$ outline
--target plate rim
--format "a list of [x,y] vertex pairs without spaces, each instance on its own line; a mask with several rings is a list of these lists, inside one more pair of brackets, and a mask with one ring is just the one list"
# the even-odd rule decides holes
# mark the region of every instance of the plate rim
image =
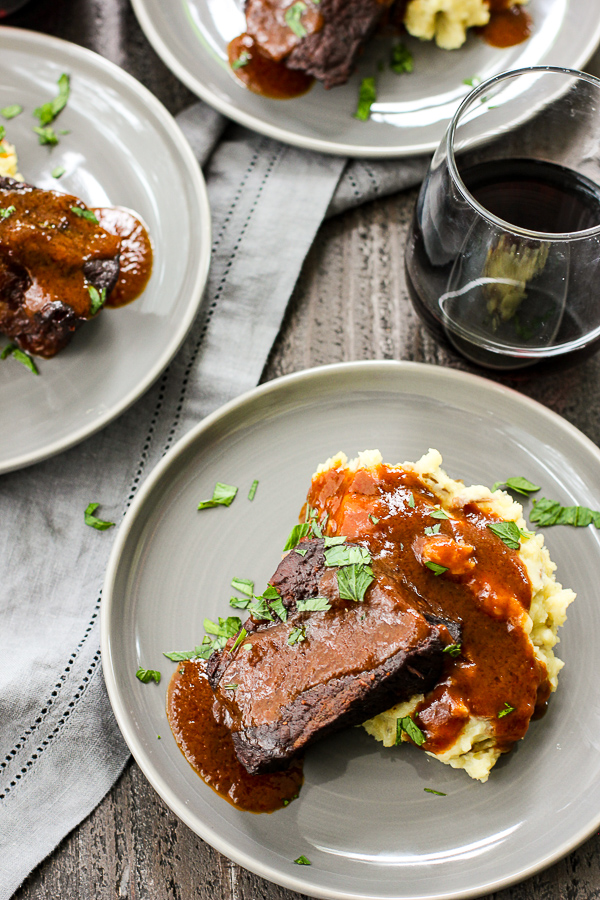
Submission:
[[100,54],[67,40],[17,27],[0,25],[0,43],[14,38],[19,47],[39,49],[50,46],[68,55],[68,60],[87,62],[112,78],[114,83],[137,96],[170,136],[174,148],[184,164],[190,193],[197,205],[201,230],[205,236],[199,249],[197,271],[186,312],[163,352],[136,387],[131,390],[114,405],[96,419],[35,451],[20,454],[0,463],[0,475],[27,467],[63,452],[95,434],[121,415],[146,392],[160,376],[179,350],[198,312],[208,280],[212,241],[211,215],[206,185],[201,169],[188,142],[175,119],[158,98],[136,78]]
[[[361,159],[394,159],[433,153],[438,147],[440,140],[426,142],[405,147],[401,146],[388,147],[348,144],[316,138],[306,137],[288,129],[271,124],[239,109],[233,104],[223,99],[186,68],[172,51],[153,22],[147,10],[146,0],[131,0],[132,7],[141,28],[152,47],[167,67],[195,94],[219,112],[251,130],[295,147],[333,155]],[[600,18],[596,27],[580,52],[569,64],[569,68],[579,69],[588,62],[600,43]]]
[[[210,414],[181,437],[155,467],[140,488],[118,529],[108,562],[103,586],[100,615],[101,649],[104,676],[111,705],[121,733],[137,763],[152,786],[174,814],[196,834],[218,851],[253,873],[283,887],[324,900],[390,900],[389,895],[340,890],[321,887],[317,889],[299,876],[289,875],[237,849],[211,827],[202,823],[176,795],[154,765],[129,721],[126,707],[121,697],[112,659],[112,638],[109,627],[114,602],[113,589],[118,573],[121,555],[140,512],[155,489],[171,468],[204,431],[243,408],[246,404],[276,393],[290,385],[324,378],[341,373],[354,372],[360,383],[360,374],[366,370],[378,372],[386,378],[402,378],[403,374],[427,374],[436,379],[447,379],[484,390],[491,396],[507,397],[555,426],[559,431],[568,435],[595,459],[600,468],[600,448],[582,432],[560,415],[539,402],[513,389],[484,377],[457,369],[419,362],[387,360],[362,360],[318,366],[279,377],[246,392]],[[600,810],[594,819],[583,826],[557,849],[518,871],[465,891],[450,890],[443,893],[398,896],[395,900],[466,900],[501,890],[524,881],[562,859],[589,838],[600,826]]]

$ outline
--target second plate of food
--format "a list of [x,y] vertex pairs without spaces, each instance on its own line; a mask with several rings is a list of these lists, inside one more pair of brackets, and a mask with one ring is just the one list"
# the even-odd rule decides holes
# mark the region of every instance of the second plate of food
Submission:
[[[472,32],[459,50],[440,50],[433,42],[405,36],[401,39],[415,61],[411,73],[397,74],[390,66],[391,47],[399,38],[372,38],[359,60],[358,68],[347,83],[327,90],[317,83],[303,96],[287,100],[274,100],[247,90],[231,69],[228,60],[228,44],[245,31],[244,0],[180,0],[166,8],[160,0],[133,0],[133,5],[143,30],[161,58],[189,88],[224,114],[254,130],[304,148],[358,157],[396,157],[432,151],[437,146],[451,117],[472,84],[511,69],[543,65],[580,68],[588,61],[600,39],[600,20],[588,0],[530,0],[527,9],[532,20],[531,35],[525,42],[502,48],[490,45]],[[375,94],[370,89],[371,111],[366,122],[356,118],[360,84],[367,77],[375,80]],[[302,11],[307,4],[286,2],[264,6],[276,6],[280,19],[288,5]],[[512,121],[509,97],[506,101],[506,126]],[[435,8],[424,17],[435,23]],[[470,0],[465,5],[472,9],[475,4]]]
[[[147,226],[155,255],[149,280],[140,297],[118,309],[103,309],[77,332],[68,346],[51,359],[37,359],[37,377],[11,355],[2,362],[2,413],[9,424],[0,437],[0,472],[20,468],[64,450],[100,429],[142,395],[175,355],[198,310],[207,276],[210,253],[210,215],[203,176],[189,146],[170,114],[146,88],[117,66],[83,48],[42,34],[0,27],[0,119],[9,142],[16,148],[19,172],[30,185],[77,196],[87,207],[124,207],[135,211]],[[88,222],[72,217],[72,225]],[[66,98],[66,80],[67,75],[71,86]],[[48,114],[38,112],[46,104]]]
[[[312,746],[305,759],[305,782],[297,799],[268,816],[237,810],[205,784],[187,762],[170,733],[165,714],[165,691],[178,664],[164,657],[164,652],[191,651],[203,641],[205,617],[213,621],[231,616],[232,579],[245,578],[262,588],[277,567],[289,529],[297,522],[315,467],[341,449],[349,455],[377,447],[389,463],[418,458],[432,446],[442,452],[446,472],[468,484],[489,485],[520,475],[541,486],[543,494],[567,506],[581,504],[600,510],[600,452],[589,440],[555,414],[521,395],[480,378],[449,370],[410,363],[368,362],[332,366],[293,375],[263,386],[217,411],[181,440],[146,481],[120,529],[107,572],[102,607],[103,664],[110,697],[123,734],[143,771],[174,812],[201,837],[243,866],[281,885],[312,896],[342,900],[416,900],[472,897],[497,890],[537,872],[575,847],[599,826],[600,754],[597,739],[598,687],[589,674],[594,668],[600,616],[594,599],[600,572],[600,541],[596,529],[559,526],[544,530],[559,581],[578,592],[562,631],[558,654],[566,663],[546,714],[482,784],[409,746],[384,748],[359,727],[344,731]],[[232,505],[198,510],[199,502],[211,498],[217,481],[239,488]],[[136,679],[138,668],[162,672],[160,684]]]

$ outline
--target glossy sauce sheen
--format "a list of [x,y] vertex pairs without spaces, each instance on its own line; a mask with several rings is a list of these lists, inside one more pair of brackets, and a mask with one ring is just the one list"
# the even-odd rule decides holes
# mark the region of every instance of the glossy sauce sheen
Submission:
[[[260,53],[254,41],[253,37],[248,34],[242,34],[231,41],[228,47],[228,56],[230,65],[236,77],[246,85],[253,92],[272,99],[290,99],[305,94],[313,84],[314,79],[302,72],[288,69],[283,61],[276,61]],[[236,61],[247,60],[243,66],[235,67]]]
[[153,254],[151,240],[143,223],[133,212],[119,207],[110,207],[106,208],[94,208],[93,211],[98,219],[101,227],[111,234],[120,238],[120,268],[118,281],[106,301],[106,305],[114,308],[124,306],[139,297],[145,288],[152,272]]
[[[424,749],[440,753],[452,746],[469,715],[485,717],[492,723],[497,746],[505,752],[526,733],[531,716],[542,709],[550,693],[545,667],[536,660],[531,643],[520,625],[531,603],[531,586],[519,556],[486,527],[496,520],[473,505],[451,511],[453,519],[435,519],[429,514],[439,503],[414,474],[380,465],[376,470],[349,475],[344,470],[327,472],[314,479],[307,502],[320,513],[328,512],[327,534],[345,536],[366,546],[377,565],[399,574],[407,589],[418,598],[423,598],[438,615],[461,620],[463,628],[461,657],[447,659],[445,675],[420,706],[414,719],[427,737]],[[449,567],[447,572],[437,576],[424,565],[425,560]],[[425,535],[425,527],[440,525],[438,535]],[[515,711],[498,718],[507,702]]]
[[209,786],[239,809],[256,813],[272,812],[283,807],[297,796],[303,782],[302,761],[295,761],[288,770],[265,775],[249,775],[236,757],[229,729],[220,721],[219,708],[205,674],[205,664],[199,660],[190,660],[179,664],[170,681],[167,696],[167,716],[177,744],[189,763]]
[[488,44],[495,47],[504,48],[516,45],[525,41],[530,37],[532,30],[532,18],[523,6],[514,5],[510,0],[489,0],[491,16],[488,24],[477,29],[478,32]]

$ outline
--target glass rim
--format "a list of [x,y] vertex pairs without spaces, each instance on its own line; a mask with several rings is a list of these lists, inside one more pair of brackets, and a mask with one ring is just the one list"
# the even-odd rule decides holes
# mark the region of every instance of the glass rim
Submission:
[[551,66],[531,66],[503,72],[489,78],[476,86],[464,98],[452,117],[446,136],[448,168],[457,187],[466,200],[481,217],[502,230],[533,240],[559,242],[577,240],[600,234],[600,224],[591,228],[580,231],[566,232],[547,232],[535,231],[520,227],[496,216],[476,200],[464,183],[459,172],[454,149],[455,133],[462,115],[478,96],[498,83],[516,77],[535,73],[565,75],[586,81],[600,90],[600,78],[576,69]]

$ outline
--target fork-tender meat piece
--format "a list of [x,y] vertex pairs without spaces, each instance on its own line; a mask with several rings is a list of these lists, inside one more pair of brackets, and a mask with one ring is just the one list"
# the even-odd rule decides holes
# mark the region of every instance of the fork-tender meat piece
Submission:
[[246,7],[247,30],[263,53],[276,60],[285,59],[288,68],[302,71],[322,81],[327,88],[345,83],[354,70],[356,62],[364,44],[370,37],[393,0],[320,0],[319,4],[311,0],[303,0],[304,9],[299,19],[300,29],[306,32],[304,37],[295,32],[286,21],[286,13],[293,7],[299,8],[296,0],[247,0]]
[[[293,550],[284,559],[270,582],[279,589],[289,612],[286,622],[246,624],[247,635],[232,653],[233,640],[210,660],[209,679],[230,728],[238,759],[252,775],[282,768],[314,741],[343,728],[357,724],[413,694],[426,691],[436,683],[442,669],[444,647],[458,639],[460,632],[455,623],[445,623],[431,615],[426,603],[418,600],[373,561],[374,578],[362,603],[340,598],[335,568],[325,566],[322,540],[303,541],[298,549],[307,550],[305,557]],[[326,611],[300,612],[296,602],[316,595],[326,598],[332,607]],[[294,642],[300,629],[303,638]]]
[[0,220],[0,331],[25,351],[47,358],[52,357],[68,343],[76,329],[93,314],[89,285],[108,295],[119,278],[120,238],[102,229],[99,224],[73,212],[73,207],[85,211],[85,207],[76,196],[43,190],[0,176],[0,207],[5,211]]

